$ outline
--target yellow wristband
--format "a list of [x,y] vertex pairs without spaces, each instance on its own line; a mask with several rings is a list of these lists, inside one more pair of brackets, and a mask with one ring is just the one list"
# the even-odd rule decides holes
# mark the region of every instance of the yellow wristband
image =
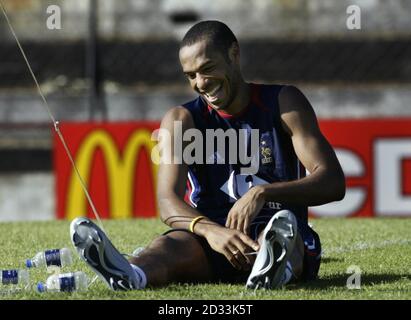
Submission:
[[189,228],[189,229],[193,234],[194,232],[194,227],[197,222],[206,217],[204,216],[199,216],[195,218],[191,221]]

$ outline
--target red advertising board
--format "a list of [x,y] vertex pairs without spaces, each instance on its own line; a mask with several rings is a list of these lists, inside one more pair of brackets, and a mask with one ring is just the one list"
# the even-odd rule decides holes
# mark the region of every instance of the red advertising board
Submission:
[[[322,206],[309,208],[311,216],[411,216],[411,119],[372,119],[346,120],[320,120],[320,128],[335,149],[346,176],[347,184],[347,192],[344,200]],[[132,122],[128,123],[71,123],[61,124],[60,128],[99,213],[104,218],[152,217],[157,215],[155,188],[157,183],[157,166],[151,162],[151,151],[156,142],[150,139],[152,131],[159,127],[159,122]],[[54,136],[54,156],[57,204],[57,217],[71,219],[78,216],[93,216],[77,178],[58,138]]]
[[[151,162],[151,150],[156,142],[150,139],[153,130],[159,127],[159,122],[134,122],[132,123],[69,123],[61,124],[60,129],[74,158],[80,174],[83,179],[97,210],[102,218],[154,217],[157,213],[155,191],[156,185],[157,167]],[[54,135],[54,168],[56,180],[57,218],[65,218],[72,219],[79,216],[85,216],[94,217],[70,162],[58,137]]]
[[397,119],[326,120],[320,122],[321,130],[335,149],[346,176],[347,192],[343,201],[319,207],[314,207],[310,210],[313,215],[340,216],[411,216],[411,118]]

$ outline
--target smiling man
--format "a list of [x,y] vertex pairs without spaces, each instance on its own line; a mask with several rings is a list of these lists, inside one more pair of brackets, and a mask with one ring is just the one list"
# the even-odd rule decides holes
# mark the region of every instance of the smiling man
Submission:
[[200,94],[208,104],[218,111],[223,111],[230,114],[234,114],[242,110],[248,103],[250,99],[250,92],[249,85],[243,80],[240,68],[240,55],[238,43],[232,32],[220,32],[223,30],[217,30],[210,29],[205,33],[201,27],[204,23],[192,29],[186,35],[181,43],[180,50],[180,60],[184,73],[188,79],[193,90]]
[[[156,239],[138,255],[127,261],[115,248],[103,232],[92,222],[85,218],[75,219],[71,225],[71,238],[80,255],[112,289],[142,289],[146,286],[162,286],[174,282],[218,282],[243,283],[249,288],[277,288],[293,281],[316,280],[320,266],[321,248],[319,236],[308,224],[307,207],[343,199],[345,192],[345,179],[339,163],[332,148],[319,130],[315,114],[309,102],[296,87],[285,85],[267,85],[247,83],[243,78],[240,66],[240,48],[236,37],[226,25],[217,21],[203,21],[193,26],[186,34],[181,43],[179,54],[182,69],[192,88],[199,96],[194,100],[171,109],[162,120],[161,129],[167,130],[172,138],[182,141],[181,133],[173,132],[175,122],[181,123],[183,131],[195,129],[205,136],[209,129],[244,131],[259,130],[257,164],[254,174],[242,175],[242,164],[238,161],[187,163],[183,161],[163,161],[159,169],[158,200],[162,221],[172,228]],[[161,152],[175,158],[175,146],[166,139],[160,139]],[[214,153],[215,158],[228,159],[229,141],[223,154]],[[306,168],[311,175],[305,176]]]

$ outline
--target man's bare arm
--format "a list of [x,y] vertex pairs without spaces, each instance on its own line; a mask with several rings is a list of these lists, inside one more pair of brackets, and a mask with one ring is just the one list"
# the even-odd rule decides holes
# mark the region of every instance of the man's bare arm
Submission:
[[324,204],[329,202],[343,199],[345,192],[345,178],[343,172],[333,149],[320,131],[314,111],[310,104],[303,94],[296,88],[292,86],[286,86],[280,91],[279,99],[280,113],[284,130],[291,136],[292,141],[296,154],[304,166],[310,173],[307,177],[295,181],[275,183],[261,187],[263,196],[266,201],[276,201],[311,206]]
[[236,202],[230,211],[226,223],[227,227],[248,233],[250,224],[267,201],[308,206],[320,205],[333,201],[341,200],[345,194],[345,178],[340,165],[332,148],[320,131],[315,114],[309,102],[296,87],[287,86],[282,89],[279,96],[280,113],[284,130],[291,136],[293,146],[298,158],[310,173],[307,177],[298,180],[260,185],[253,187]]
[[[157,195],[161,218],[163,222],[174,228],[183,228],[188,229],[192,220],[200,215],[198,211],[188,205],[184,201],[185,189],[187,178],[188,169],[187,165],[183,163],[182,159],[175,159],[174,140],[175,138],[179,143],[183,141],[181,136],[176,136],[177,132],[174,132],[174,124],[179,121],[182,125],[183,132],[188,129],[193,128],[194,124],[190,112],[182,107],[176,107],[169,111],[162,120],[161,129],[167,131],[171,139],[169,142],[166,138],[166,135],[162,135],[160,130],[159,143],[160,156],[162,160],[158,173],[159,181],[157,189]],[[200,223],[196,228],[197,232],[201,233]]]

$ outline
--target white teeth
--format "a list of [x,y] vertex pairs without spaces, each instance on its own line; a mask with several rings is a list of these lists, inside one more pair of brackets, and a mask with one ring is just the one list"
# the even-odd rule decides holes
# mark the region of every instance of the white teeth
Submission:
[[207,94],[208,97],[210,97],[214,95],[215,94],[220,90],[221,86],[216,87],[213,91],[212,91],[208,93]]

